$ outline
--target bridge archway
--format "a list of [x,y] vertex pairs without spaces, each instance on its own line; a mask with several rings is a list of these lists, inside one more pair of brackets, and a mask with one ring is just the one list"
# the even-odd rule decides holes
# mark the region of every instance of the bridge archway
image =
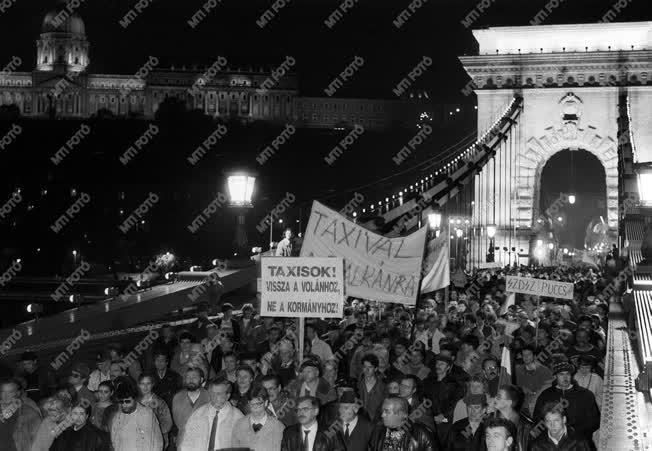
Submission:
[[[552,221],[546,222],[554,234],[554,240],[560,248],[582,249],[585,243],[587,225],[593,221],[599,221],[601,217],[606,221],[607,216],[606,199],[606,177],[604,167],[597,157],[591,153],[583,150],[571,150],[567,149],[554,154],[546,161],[541,170],[538,194],[538,198],[535,202],[535,215],[548,215]],[[575,196],[572,205],[569,199],[570,193]]]

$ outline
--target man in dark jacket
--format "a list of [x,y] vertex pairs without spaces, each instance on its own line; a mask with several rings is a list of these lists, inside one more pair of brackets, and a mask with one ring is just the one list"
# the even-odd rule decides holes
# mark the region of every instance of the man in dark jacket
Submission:
[[342,446],[335,437],[334,433],[328,433],[319,426],[317,419],[320,403],[318,398],[311,396],[302,396],[297,401],[297,418],[299,423],[288,427],[284,431],[281,446],[281,451],[344,451]]
[[261,385],[267,391],[269,399],[269,405],[268,407],[269,413],[279,420],[287,427],[297,423],[296,406],[296,401],[288,396],[286,392],[284,391],[279,376],[272,374],[268,374],[262,378]]
[[383,451],[387,450],[404,451],[436,451],[440,449],[438,441],[434,433],[420,423],[413,422],[411,419],[418,415],[408,415],[408,406],[406,400],[398,397],[389,397],[384,400],[382,411],[382,422],[377,424],[372,432],[368,450],[371,451]]
[[463,393],[458,382],[450,373],[453,363],[452,358],[441,354],[435,357],[435,372],[424,381],[425,394],[432,402],[432,412],[437,429],[438,437],[441,443],[445,440],[449,429],[452,424],[453,414],[454,408],[458,400],[463,397]]
[[464,400],[467,411],[467,417],[454,423],[449,431],[445,449],[451,451],[477,451],[483,449],[484,441],[484,425],[483,420],[486,412],[487,402],[486,395],[481,394],[479,395],[468,394]]
[[154,385],[153,392],[167,403],[170,410],[172,406],[172,400],[175,394],[181,389],[182,385],[181,376],[168,367],[169,355],[165,349],[160,348],[155,350],[153,354],[154,362],[154,369],[152,377]]
[[353,390],[345,390],[339,400],[339,414],[337,420],[326,429],[329,431],[334,431],[339,442],[345,451],[367,451],[368,446],[373,426],[370,421],[360,414],[361,402],[357,399]]
[[567,419],[562,405],[557,402],[551,402],[546,404],[542,408],[542,412],[544,420],[543,425],[536,429],[532,430],[531,435],[537,435],[536,439],[529,444],[529,451],[588,451],[595,449],[591,442],[575,431],[567,425]]
[[565,409],[568,426],[589,441],[593,440],[592,435],[600,426],[600,415],[593,392],[578,386],[571,380],[574,369],[572,365],[565,362],[556,364],[553,370],[556,380],[553,386],[543,391],[536,401],[534,413],[534,419],[535,425],[544,419],[543,406],[549,403],[560,404]]
[[91,406],[77,405],[72,410],[70,416],[72,425],[61,433],[55,440],[50,449],[54,451],[110,451],[110,438],[105,432],[101,431],[87,421],[91,412]]

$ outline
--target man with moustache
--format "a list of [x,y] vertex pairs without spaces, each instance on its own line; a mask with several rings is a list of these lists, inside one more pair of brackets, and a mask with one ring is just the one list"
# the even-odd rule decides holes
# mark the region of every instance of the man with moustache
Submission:
[[197,368],[189,368],[184,375],[184,389],[180,391],[174,396],[172,404],[172,414],[175,426],[178,430],[176,436],[176,442],[180,443],[183,437],[184,429],[189,417],[200,407],[209,402],[210,399],[207,391],[202,388],[204,380],[204,375],[201,369]]
[[120,409],[113,418],[110,432],[113,451],[163,451],[163,439],[160,427],[155,414],[152,409],[141,404],[136,401],[138,394],[135,388],[130,384],[120,384],[116,389],[115,393]]
[[232,440],[234,427],[237,421],[244,417],[241,411],[229,402],[232,389],[232,385],[227,379],[219,379],[209,382],[208,391],[210,398],[210,402],[203,405],[193,412],[186,424],[184,433],[178,451],[192,451],[205,450],[211,451],[233,447]]

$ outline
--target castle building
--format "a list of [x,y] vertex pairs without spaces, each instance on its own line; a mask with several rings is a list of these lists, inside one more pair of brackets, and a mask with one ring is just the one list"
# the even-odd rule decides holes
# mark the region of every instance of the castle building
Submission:
[[199,109],[213,117],[246,122],[261,121],[294,124],[299,127],[316,128],[351,127],[356,124],[372,129],[384,128],[397,123],[415,123],[418,113],[413,105],[403,99],[386,100],[321,97],[301,97],[298,91],[297,75],[292,71],[293,61],[287,59],[278,67],[272,70],[237,70],[227,67],[225,58],[221,58],[208,68],[161,68],[156,57],[149,57],[135,75],[89,74],[90,45],[82,18],[64,4],[47,13],[43,19],[40,36],[36,43],[37,60],[35,69],[31,72],[14,71],[10,65],[0,72],[0,105],[16,105],[22,116],[34,118],[86,118],[101,112],[119,117],[153,119],[158,108],[166,98],[173,97],[183,102],[188,109]]

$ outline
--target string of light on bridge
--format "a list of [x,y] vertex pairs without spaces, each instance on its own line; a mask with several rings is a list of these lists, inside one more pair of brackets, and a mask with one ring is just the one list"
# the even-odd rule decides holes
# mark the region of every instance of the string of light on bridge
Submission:
[[[507,118],[514,105],[519,99],[513,98],[502,114],[482,135],[476,142],[456,156],[446,161],[440,169],[411,185],[398,193],[391,196],[393,201],[398,199],[402,203],[403,194],[418,188],[421,186],[421,191],[425,190],[423,186],[426,182],[432,181],[434,177],[445,173],[449,173],[462,158],[467,158],[474,154],[482,146],[484,146],[487,138],[494,133],[495,129],[500,126],[503,120]],[[377,205],[372,203],[369,207],[370,212],[378,207],[382,207],[383,202],[378,200]],[[385,201],[386,206],[390,202],[390,198],[386,196]],[[359,213],[357,211],[352,213],[353,218],[357,217]],[[361,213],[366,213],[367,209],[363,208]]]

